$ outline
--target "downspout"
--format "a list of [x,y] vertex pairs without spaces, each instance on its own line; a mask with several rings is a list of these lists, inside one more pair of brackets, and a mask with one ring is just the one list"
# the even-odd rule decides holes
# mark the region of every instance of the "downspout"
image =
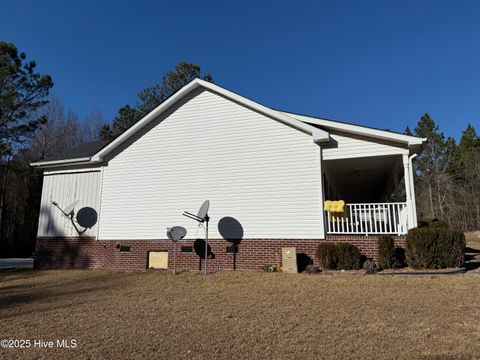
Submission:
[[417,157],[417,154],[414,154],[409,157],[409,178],[411,186],[410,185],[413,216],[413,223],[414,227],[418,227],[417,216],[416,204],[415,195],[414,179],[413,166],[413,159]]
[[104,166],[101,167],[100,178],[100,187],[99,192],[98,211],[96,235],[96,240],[98,240],[99,239],[100,229],[101,211],[102,203],[103,187],[104,173]]

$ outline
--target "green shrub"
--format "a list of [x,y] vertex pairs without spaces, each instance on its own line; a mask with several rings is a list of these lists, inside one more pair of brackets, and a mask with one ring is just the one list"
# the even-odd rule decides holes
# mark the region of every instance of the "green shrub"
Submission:
[[318,247],[316,253],[320,268],[326,270],[331,269],[335,269],[337,261],[336,256],[336,245],[332,243],[321,243]]
[[331,243],[323,243],[318,246],[316,255],[321,269],[343,269],[347,270],[354,269],[359,269],[361,265],[361,257],[359,249],[354,245],[346,243],[335,244]]
[[359,249],[355,246],[351,244],[345,243],[337,244],[337,269],[343,269],[347,270],[354,269],[360,269],[361,265],[362,265],[361,260],[361,255]]
[[410,230],[407,235],[406,242],[406,247],[405,251],[407,264],[414,269],[420,269],[424,268],[429,269],[455,267],[463,267],[464,261],[465,237],[463,233],[453,230],[440,227],[428,227],[426,228],[418,228]]
[[378,240],[378,264],[381,268],[386,269],[391,269],[397,267],[397,263],[395,250],[394,239],[390,236],[381,236]]

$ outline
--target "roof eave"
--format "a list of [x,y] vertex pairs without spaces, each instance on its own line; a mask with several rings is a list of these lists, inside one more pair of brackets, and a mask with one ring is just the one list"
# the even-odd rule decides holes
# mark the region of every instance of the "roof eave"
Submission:
[[97,161],[93,161],[91,157],[82,157],[84,158],[67,159],[50,161],[46,161],[36,162],[30,163],[30,166],[38,168],[44,168],[57,167],[67,165],[77,165],[94,164],[99,162]]
[[414,146],[421,145],[428,139],[397,133],[389,132],[384,130],[371,128],[358,125],[339,122],[298,114],[283,112],[295,118],[300,121],[314,125],[321,126],[358,135],[368,136],[385,140],[400,142],[409,146]]

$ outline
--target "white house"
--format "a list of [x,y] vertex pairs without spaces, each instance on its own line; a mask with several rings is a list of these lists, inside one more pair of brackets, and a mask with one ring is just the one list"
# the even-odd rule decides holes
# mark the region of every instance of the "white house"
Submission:
[[[44,179],[38,230],[36,263],[38,267],[104,267],[130,270],[148,268],[149,252],[164,252],[165,263],[171,266],[172,243],[166,238],[166,227],[182,225],[189,231],[179,247],[178,266],[196,269],[202,266],[198,239],[204,239],[204,229],[182,215],[183,211],[195,212],[204,200],[209,200],[211,260],[208,265],[215,269],[232,269],[232,254],[226,250],[231,241],[239,245],[235,260],[237,268],[257,268],[262,265],[277,262],[282,246],[292,246],[309,258],[313,258],[316,246],[322,241],[348,241],[358,246],[365,255],[374,257],[377,234],[393,234],[399,247],[407,230],[416,226],[416,215],[412,160],[421,149],[424,139],[393,132],[271,109],[211,83],[196,78],[110,143],[95,142],[58,157],[31,164],[43,171]],[[342,216],[324,210],[325,200],[343,200],[345,204]],[[63,213],[70,204],[73,216],[68,217]]]

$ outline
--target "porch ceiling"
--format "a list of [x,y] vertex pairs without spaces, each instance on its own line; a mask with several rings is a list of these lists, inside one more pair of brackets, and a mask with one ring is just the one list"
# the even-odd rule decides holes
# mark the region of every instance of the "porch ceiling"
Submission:
[[332,160],[324,161],[324,167],[328,182],[334,189],[335,196],[351,203],[388,201],[387,197],[394,191],[403,175],[402,160],[400,155],[394,155],[390,156],[381,156],[350,159]]

